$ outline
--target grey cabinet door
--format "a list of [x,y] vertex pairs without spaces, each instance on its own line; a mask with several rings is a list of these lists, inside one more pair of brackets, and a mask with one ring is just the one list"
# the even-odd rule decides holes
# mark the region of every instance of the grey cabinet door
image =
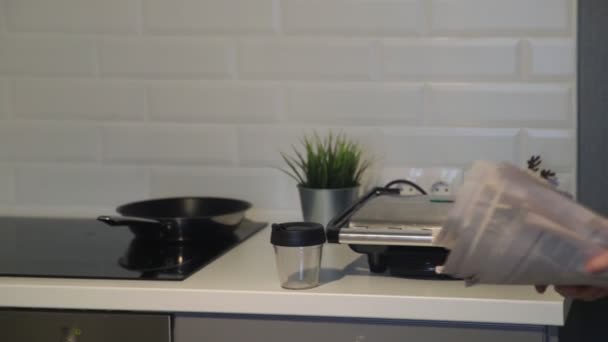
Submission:
[[0,314],[0,341],[23,342],[171,342],[171,319],[170,315],[154,314],[146,314],[90,312],[36,311],[2,310]]
[[239,341],[258,342],[256,341],[323,342],[434,342],[448,341],[471,342],[546,342],[546,336],[544,327],[523,327],[465,324],[437,324],[393,322],[349,321],[315,319],[305,319],[249,317],[214,317],[180,316],[175,319],[175,328],[174,332],[175,342],[218,342]]

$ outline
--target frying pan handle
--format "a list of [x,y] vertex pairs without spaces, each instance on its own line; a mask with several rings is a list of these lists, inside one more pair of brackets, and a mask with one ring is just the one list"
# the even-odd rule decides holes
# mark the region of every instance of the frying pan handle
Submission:
[[163,225],[163,222],[158,220],[141,218],[136,217],[118,216],[98,216],[97,220],[105,223],[111,226],[139,225]]

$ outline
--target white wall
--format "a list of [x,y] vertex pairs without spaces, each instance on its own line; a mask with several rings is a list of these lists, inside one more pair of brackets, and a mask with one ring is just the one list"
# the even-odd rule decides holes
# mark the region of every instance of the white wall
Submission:
[[329,128],[341,130],[364,143],[385,179],[411,173],[410,168],[450,167],[464,169],[475,159],[507,160],[522,165],[529,155],[541,153],[547,166],[559,172],[566,187],[571,186],[575,165],[575,3],[567,0],[0,0],[0,207],[5,211],[22,209],[113,207],[131,200],[168,195],[216,195],[241,197],[267,208],[297,208],[296,184],[275,168],[282,165],[278,151],[288,151],[302,134]]

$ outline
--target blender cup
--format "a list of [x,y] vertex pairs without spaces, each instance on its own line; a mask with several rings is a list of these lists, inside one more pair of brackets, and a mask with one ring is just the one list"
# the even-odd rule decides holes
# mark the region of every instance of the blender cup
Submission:
[[319,277],[322,254],[322,247],[326,240],[324,228],[321,224],[306,222],[289,222],[291,223],[273,224],[272,227],[271,242],[274,246],[277,269],[281,286],[287,289],[306,289],[315,287],[319,285]]

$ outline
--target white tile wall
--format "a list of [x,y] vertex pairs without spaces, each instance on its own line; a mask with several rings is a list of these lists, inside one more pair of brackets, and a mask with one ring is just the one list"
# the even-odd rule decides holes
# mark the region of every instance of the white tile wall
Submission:
[[440,32],[465,33],[476,33],[480,35],[485,35],[497,33],[515,33],[519,32],[532,33],[562,33],[569,29],[572,20],[570,0],[440,0],[432,0],[432,22],[433,30]]
[[371,41],[356,39],[312,39],[306,38],[274,39],[261,38],[257,39],[251,39],[244,39],[240,42],[238,50],[238,71],[243,78],[250,79],[303,79],[308,80],[321,79],[348,80],[370,79],[371,49]]
[[16,203],[21,204],[44,205],[54,206],[63,205],[94,206],[115,206],[147,196],[148,192],[147,176],[145,170],[136,167],[92,166],[72,166],[55,165],[51,166],[28,166],[18,167],[16,171]]
[[273,22],[273,0],[179,0],[175,1],[157,0],[143,0],[144,28],[146,32],[174,34],[215,33],[240,33],[244,34],[257,33],[270,33],[274,29]]
[[392,122],[411,123],[422,117],[424,97],[422,85],[392,84],[383,85],[371,84],[337,84],[327,85],[315,83],[306,85],[293,85],[287,87],[286,104],[286,114],[289,120],[295,122],[345,124],[375,125],[379,122],[388,123]]
[[445,128],[439,127],[427,128],[421,127],[419,128],[388,128],[384,130],[385,137],[386,165],[394,167],[399,165],[428,167],[437,166],[464,166],[478,159],[518,162],[518,129],[504,128],[497,129],[483,128]]
[[575,187],[576,180],[573,176],[572,174],[562,173],[557,173],[556,177],[557,177],[559,181],[558,188],[563,191],[565,191],[571,194],[575,194],[576,185]]
[[137,163],[175,163],[196,164],[203,163],[224,165],[236,163],[236,136],[234,128],[223,126],[203,126],[168,124],[107,124],[103,130],[103,159],[107,161]]
[[530,41],[531,51],[531,75],[538,77],[555,77],[572,78],[575,74],[576,62],[575,43],[573,39],[535,39]]
[[512,80],[518,75],[519,42],[514,39],[496,39],[492,40],[464,39],[448,39],[398,40],[387,39],[383,43],[383,75],[390,79],[395,78],[406,79],[461,79],[465,80],[476,79]]
[[76,161],[95,161],[98,156],[99,137],[98,130],[92,125],[73,123],[7,122],[0,124],[0,162],[38,162],[42,161],[49,162]]
[[0,1],[0,32],[4,32],[6,29],[6,17],[5,0],[1,0],[3,1]]
[[18,36],[0,35],[0,74],[5,74],[17,76],[93,76],[97,68],[97,61],[96,50],[94,41],[81,38],[61,37]]
[[5,79],[0,78],[0,118],[4,118],[9,115],[10,110],[9,105],[9,81]]
[[183,78],[187,79],[204,77],[219,78],[227,78],[229,75],[228,44],[225,39],[171,38],[126,38],[122,39],[108,38],[101,41],[99,45],[101,75],[111,77],[164,78]]
[[48,119],[93,119],[140,120],[145,117],[146,107],[145,88],[139,83],[127,81],[89,80],[59,79],[20,79],[15,81],[13,90],[14,98],[14,112],[16,117]]
[[291,146],[298,146],[299,142],[298,140],[304,133],[310,133],[314,130],[302,127],[286,126],[280,125],[270,126],[255,125],[239,127],[238,132],[238,142],[239,160],[241,164],[245,166],[266,167],[283,167],[281,153],[291,153]]
[[14,172],[13,168],[5,165],[0,165],[0,203],[8,203],[12,201],[14,197]]
[[524,144],[527,156],[534,155],[541,155],[544,161],[543,165],[548,168],[562,172],[567,172],[572,169],[573,157],[576,149],[574,136],[572,130],[559,130],[537,129],[526,129]]
[[279,90],[277,86],[270,84],[253,84],[229,82],[225,83],[215,82],[182,82],[172,82],[154,83],[148,87],[148,94],[150,115],[153,120],[168,121],[200,122],[215,123],[268,123],[277,121],[278,113]]
[[137,32],[138,0],[106,0],[102,1],[92,0],[6,0],[6,13],[9,30],[19,32],[35,32],[84,33],[132,34]]
[[522,165],[531,154],[541,154],[545,165],[564,177],[563,186],[573,188],[576,177],[575,138],[575,0],[56,0],[0,0],[0,208],[86,207],[112,206],[150,196],[207,195],[241,197],[260,207],[297,209],[299,203],[294,181],[281,172],[281,151],[289,153],[304,133],[343,132],[361,143],[373,162],[367,186],[419,170],[445,178],[440,168],[463,170],[475,159],[507,160]]
[[287,0],[282,2],[282,15],[284,28],[287,32],[302,33],[328,33],[361,34],[365,35],[374,34],[416,34],[423,31],[425,22],[423,1],[415,0],[354,1],[349,0]]
[[568,127],[572,121],[572,90],[569,86],[557,85],[511,83],[509,84],[433,84],[430,89],[429,102],[429,118],[437,122],[463,126],[499,126],[510,125],[557,126]]

